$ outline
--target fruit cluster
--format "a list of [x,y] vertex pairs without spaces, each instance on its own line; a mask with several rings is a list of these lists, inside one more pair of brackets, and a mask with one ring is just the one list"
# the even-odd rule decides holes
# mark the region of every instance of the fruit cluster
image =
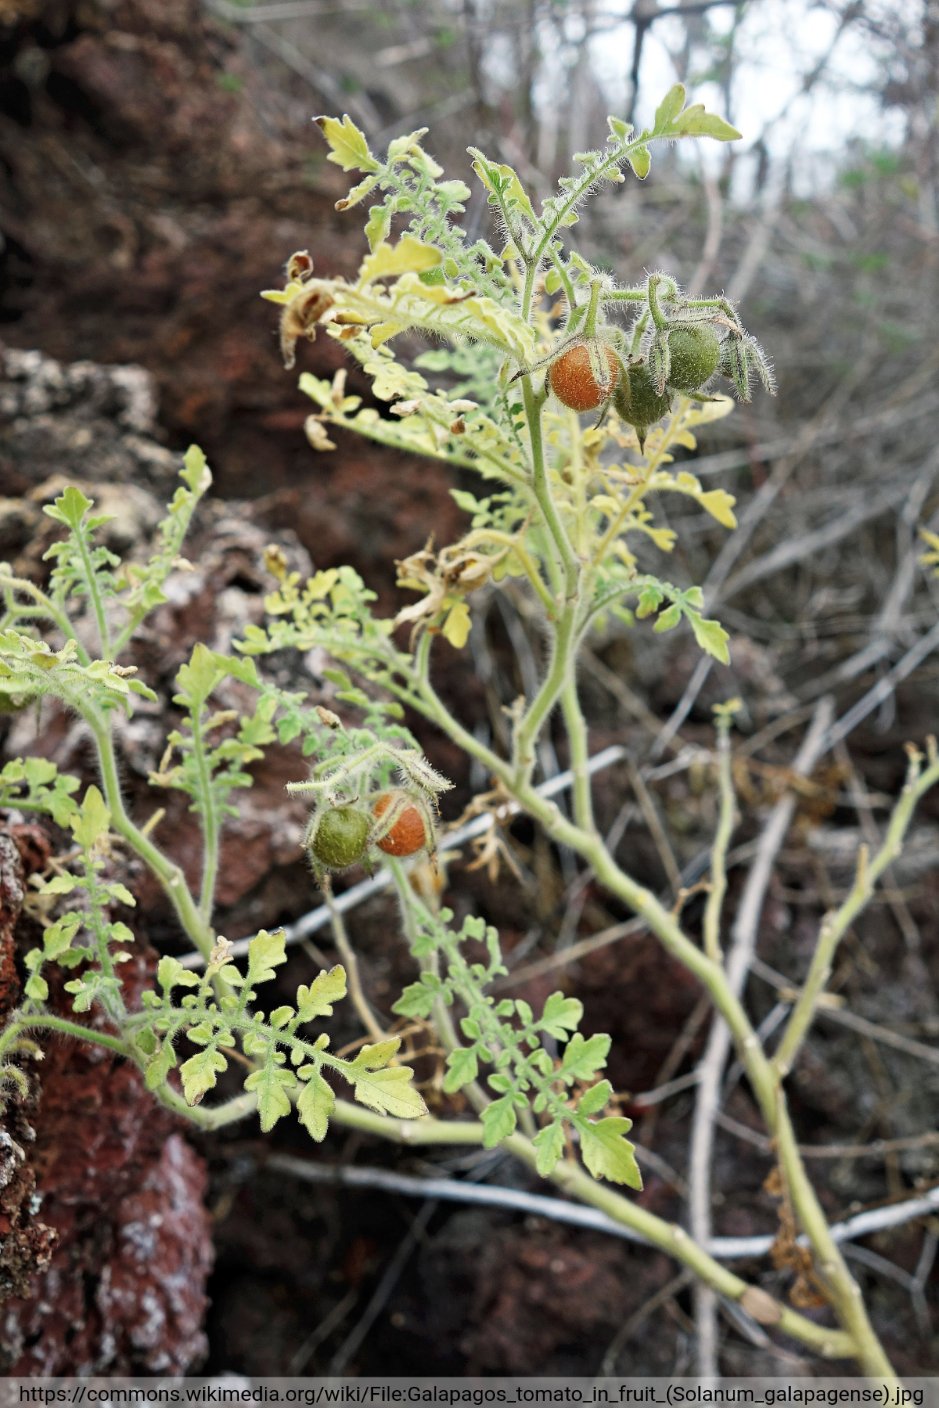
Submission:
[[641,448],[649,428],[669,413],[674,393],[699,394],[722,367],[722,349],[719,335],[712,323],[698,322],[683,326],[675,326],[667,331],[668,369],[664,376],[653,372],[651,356],[622,361],[614,344],[601,338],[577,340],[568,346],[551,362],[548,377],[551,390],[563,405],[578,412],[604,408],[611,401],[617,416],[636,429]]
[[561,404],[576,412],[599,410],[603,416],[611,405],[619,418],[636,429],[641,450],[649,428],[670,412],[675,393],[706,401],[714,398],[707,391],[716,375],[728,378],[743,401],[750,400],[750,382],[754,372],[769,392],[773,389],[772,370],[757,342],[744,330],[732,305],[725,298],[685,299],[672,279],[663,274],[651,274],[644,289],[623,291],[630,300],[645,303],[630,332],[601,325],[602,281],[594,280],[589,304],[574,310],[572,322],[582,320],[583,330],[569,337],[537,366],[548,364],[548,387]]
[[315,871],[340,871],[367,860],[370,847],[397,858],[411,857],[422,851],[432,854],[435,848],[435,828],[430,806],[420,792],[391,787],[374,796],[352,802],[327,801],[313,813],[305,838],[305,847]]

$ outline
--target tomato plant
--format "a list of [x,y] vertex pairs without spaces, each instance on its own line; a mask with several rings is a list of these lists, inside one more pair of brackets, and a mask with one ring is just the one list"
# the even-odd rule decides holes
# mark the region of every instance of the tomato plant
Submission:
[[[732,493],[703,484],[677,459],[733,402],[703,389],[721,376],[746,400],[755,379],[772,390],[770,363],[725,297],[689,297],[664,273],[633,283],[596,270],[570,243],[581,205],[599,185],[648,175],[654,143],[740,135],[674,86],[642,132],[611,116],[604,146],[577,156],[577,170],[537,207],[515,171],[471,147],[472,164],[499,225],[498,249],[456,223],[470,192],[461,180],[446,180],[414,131],[377,157],[351,119],[319,119],[332,162],[357,178],[341,210],[368,202],[366,253],[356,278],[320,276],[306,251],[289,258],[285,286],[265,295],[281,309],[281,347],[290,366],[299,340],[332,337],[373,393],[349,390],[345,368],[328,379],[304,373],[299,384],[314,405],[305,427],[312,451],[330,453],[333,427],[479,478],[480,491],[452,490],[466,521],[460,541],[436,547],[431,524],[415,524],[415,551],[398,565],[400,590],[417,594],[389,620],[376,615],[374,592],[347,566],[299,578],[276,547],[264,556],[272,581],[265,624],[248,623],[228,655],[199,643],[176,675],[178,720],[151,783],[184,794],[202,829],[201,872],[193,888],[163,842],[159,813],[142,823],[130,815],[121,786],[121,721],[154,692],[125,661],[127,645],[163,600],[193,513],[212,480],[202,453],[191,448],[149,559],[123,565],[101,540],[102,519],[82,490],[70,485],[45,511],[60,529],[46,586],[0,569],[0,702],[55,699],[80,716],[97,758],[98,782],[86,787],[40,756],[12,760],[0,774],[0,804],[47,816],[68,835],[68,850],[37,886],[42,938],[26,956],[23,1000],[0,1035],[0,1091],[25,1099],[37,1040],[53,1032],[104,1045],[141,1070],[156,1099],[207,1130],[256,1112],[265,1131],[292,1112],[317,1142],[334,1122],[401,1143],[501,1146],[525,1166],[683,1264],[706,1287],[823,1358],[853,1358],[872,1376],[893,1372],[807,1172],[787,1102],[786,1083],[825,990],[840,942],[898,852],[918,799],[939,779],[937,749],[912,754],[908,781],[879,851],[864,857],[849,895],[824,918],[808,970],[772,1049],[747,1010],[726,947],[727,851],[737,821],[730,734],[734,703],[720,707],[710,767],[718,809],[701,917],[642,885],[609,846],[594,814],[593,771],[578,665],[596,629],[629,631],[634,652],[655,632],[681,629],[719,665],[730,660],[730,632],[706,614],[703,588],[662,574],[677,535],[660,511],[663,496],[681,494],[727,531],[736,526]],[[497,931],[477,915],[462,920],[402,862],[434,848],[436,800],[451,784],[432,769],[405,721],[411,717],[440,732],[490,782],[472,804],[488,866],[512,854],[505,823],[516,813],[583,864],[585,874],[699,983],[731,1036],[786,1197],[786,1216],[805,1237],[832,1324],[808,1316],[729,1270],[698,1240],[622,1191],[642,1188],[641,1158],[606,1071],[611,1037],[581,1030],[584,1003],[560,990],[538,1004],[492,991],[508,975]],[[372,855],[395,893],[416,976],[380,1018],[363,998],[348,937],[331,908],[336,946],[346,961],[294,985],[268,1013],[256,998],[288,962],[284,932],[262,932],[231,944],[214,927],[221,832],[258,758],[291,743],[310,761],[309,777],[287,787],[313,804],[304,842],[319,881]],[[496,592],[521,621],[536,620],[540,653],[524,696],[502,702],[502,732],[478,729],[434,687],[439,655],[466,647],[480,595]],[[115,836],[160,885],[193,955],[161,958],[154,985],[131,1007],[117,973],[134,931],[114,913],[135,897],[109,870]],[[463,1094],[453,1115],[430,1115],[400,1054],[396,1019],[431,1029],[435,1094]],[[353,1000],[371,1039],[350,1060],[330,1053],[328,1034],[308,1032],[346,993],[347,971]],[[286,651],[298,667],[320,657],[331,709],[263,674],[266,658]],[[556,728],[570,762],[568,810],[550,798],[559,781],[538,775],[545,742]],[[50,1002],[49,966],[67,969],[68,1016]],[[249,702],[232,711],[217,698],[235,686]],[[218,1080],[241,1074],[244,1090],[219,1095]],[[336,1098],[337,1078],[351,1089],[355,1103]],[[601,411],[589,427],[568,411]]]

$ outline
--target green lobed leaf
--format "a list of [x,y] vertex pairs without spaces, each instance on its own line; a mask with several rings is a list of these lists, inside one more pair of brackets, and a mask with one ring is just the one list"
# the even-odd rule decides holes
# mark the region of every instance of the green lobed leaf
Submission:
[[641,146],[630,153],[627,159],[635,175],[640,179],[645,179],[651,168],[651,155],[647,147]]
[[675,628],[680,624],[682,617],[681,605],[673,603],[656,618],[653,628],[656,633],[665,633]]
[[444,1092],[452,1094],[459,1090],[476,1079],[478,1074],[478,1060],[476,1052],[473,1048],[458,1048],[449,1053],[447,1059],[447,1072],[444,1078],[443,1086]]
[[578,1113],[584,1116],[596,1114],[606,1106],[612,1096],[613,1088],[608,1079],[599,1082],[586,1091],[578,1102],[577,1109]]
[[[297,1100],[297,1110],[299,1121],[316,1142],[321,1142],[327,1133],[329,1120],[334,1110],[336,1098],[332,1089],[322,1075],[312,1067],[304,1067],[298,1073],[304,1081]],[[305,1072],[309,1072],[308,1078],[304,1079]]]
[[107,835],[110,819],[110,812],[98,787],[93,785],[87,789],[78,816],[72,820],[72,829],[77,842],[83,849],[90,851]]
[[559,1121],[541,1129],[532,1142],[537,1151],[536,1170],[543,1177],[547,1177],[553,1170],[563,1155],[565,1142],[563,1126]]
[[660,588],[654,583],[648,583],[643,588],[640,594],[635,613],[637,619],[643,619],[656,612],[663,599],[663,594]]
[[200,981],[197,975],[187,969],[175,958],[169,955],[164,955],[159,961],[157,969],[157,980],[159,985],[168,996],[173,987],[181,986],[188,987],[198,986]]
[[578,1032],[573,1035],[565,1048],[558,1073],[568,1083],[578,1080],[588,1080],[600,1069],[605,1066],[611,1044],[611,1036],[604,1034],[599,1034],[586,1038]]
[[319,1017],[328,1017],[333,1015],[333,1004],[345,997],[347,989],[345,968],[341,965],[335,965],[331,970],[322,970],[310,985],[301,985],[297,991],[297,1009],[302,1022],[307,1022]]
[[435,247],[416,239],[410,235],[405,235],[393,245],[386,243],[379,244],[364,260],[360,268],[358,286],[364,288],[373,281],[396,277],[409,272],[422,272],[438,266],[441,261],[441,252]]
[[702,104],[694,104],[685,110],[672,124],[670,129],[671,135],[688,136],[707,136],[719,141],[730,141],[740,139],[741,133],[724,119],[716,114],[707,113]]
[[45,979],[37,973],[32,973],[26,981],[24,988],[25,995],[29,998],[38,1001],[45,1001],[49,994],[48,985]]
[[45,506],[43,511],[51,518],[74,530],[78,530],[86,513],[93,505],[93,501],[87,498],[82,491],[73,485],[69,485],[60,496],[55,499],[52,505]]
[[365,1045],[356,1056],[353,1065],[367,1070],[378,1070],[387,1066],[400,1047],[401,1038],[397,1037],[392,1037],[376,1043]]
[[669,90],[657,108],[654,116],[653,129],[657,134],[667,129],[683,109],[686,96],[686,91],[683,85],[678,83]]
[[365,136],[347,114],[340,120],[326,116],[314,117],[330,148],[327,159],[345,171],[360,170],[364,172],[377,171],[381,165],[371,153]]
[[415,1119],[426,1114],[427,1110],[421,1094],[411,1084],[414,1073],[409,1067],[387,1067],[377,1071],[355,1073],[354,1095],[357,1100],[372,1109],[402,1119]]
[[689,613],[688,618],[697,644],[707,653],[726,665],[730,663],[729,647],[729,635],[717,620],[703,618],[695,613]]
[[271,933],[262,929],[249,943],[247,980],[249,984],[260,984],[275,978],[275,968],[286,962],[285,937],[283,929]]
[[62,916],[46,928],[43,933],[43,944],[46,957],[51,960],[57,960],[70,949],[73,940],[81,926],[81,915],[71,912]]
[[397,1015],[425,1020],[430,1017],[435,999],[435,994],[429,987],[419,981],[406,986],[399,999],[392,1005],[392,1011]]
[[484,1129],[483,1144],[485,1148],[493,1148],[514,1132],[517,1124],[517,1112],[511,1090],[499,1099],[494,1101],[483,1110],[481,1118]]
[[509,215],[517,209],[533,227],[536,223],[536,216],[529,197],[516,172],[508,165],[490,160],[477,148],[471,147],[466,149],[473,159],[473,169],[489,194],[490,202],[500,207]]
[[227,1061],[225,1056],[215,1048],[208,1048],[198,1052],[184,1063],[180,1069],[184,1095],[188,1104],[195,1105],[199,1103],[207,1092],[215,1087],[218,1075],[227,1068]]
[[50,880],[42,882],[39,888],[39,893],[44,896],[70,894],[75,890],[79,883],[76,876],[66,873],[53,876]]
[[167,1038],[157,1049],[151,1060],[148,1062],[144,1075],[146,1087],[150,1090],[155,1090],[164,1084],[171,1069],[175,1067],[178,1059],[171,1040]]
[[576,1031],[583,1016],[583,1005],[578,999],[566,997],[562,992],[556,992],[547,997],[541,1018],[538,1024],[539,1028],[557,1040],[566,1040],[570,1032]]
[[291,1102],[288,1092],[296,1086],[297,1080],[293,1072],[282,1068],[269,1059],[261,1069],[250,1073],[245,1082],[245,1090],[256,1092],[261,1129],[265,1133],[269,1132],[279,1120],[291,1111]]
[[593,1177],[625,1185],[637,1190],[642,1189],[642,1178],[635,1156],[635,1147],[623,1137],[631,1128],[632,1122],[624,1117],[610,1116],[596,1122],[576,1121],[581,1139],[581,1150],[584,1162]]

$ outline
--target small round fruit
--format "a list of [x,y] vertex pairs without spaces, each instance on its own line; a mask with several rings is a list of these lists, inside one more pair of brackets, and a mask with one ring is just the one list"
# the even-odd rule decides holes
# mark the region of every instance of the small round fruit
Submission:
[[549,372],[549,383],[552,391],[563,405],[577,412],[589,411],[600,407],[610,394],[621,371],[621,364],[611,343],[597,342],[593,344],[594,358],[586,342],[575,343],[552,362]]
[[340,870],[353,865],[364,857],[368,841],[369,823],[367,815],[351,805],[332,806],[322,812],[308,843],[308,847],[314,860],[329,869]]
[[386,854],[398,857],[409,857],[421,850],[430,848],[431,842],[428,820],[422,807],[415,803],[408,793],[401,791],[390,791],[380,795],[373,804],[373,815],[377,823],[392,810],[387,829],[374,841],[378,848]]
[[669,385],[677,391],[690,392],[701,389],[717,370],[721,353],[720,338],[715,328],[708,324],[697,324],[693,326],[674,328],[668,333],[668,344],[670,359]]
[[667,390],[663,395],[657,392],[647,365],[640,363],[623,371],[613,395],[614,408],[621,419],[635,427],[640,435],[640,442],[644,441],[646,430],[668,413],[671,405],[671,398]]

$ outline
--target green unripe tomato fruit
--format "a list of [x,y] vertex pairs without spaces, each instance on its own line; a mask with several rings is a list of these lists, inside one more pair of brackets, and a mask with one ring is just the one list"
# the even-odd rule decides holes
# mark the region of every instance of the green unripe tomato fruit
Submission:
[[343,869],[354,864],[362,858],[367,846],[370,826],[368,816],[350,804],[328,808],[323,812],[309,841],[309,849],[315,861],[330,869]]
[[576,343],[558,356],[550,366],[549,381],[551,390],[563,405],[578,412],[596,409],[606,401],[621,370],[620,361],[611,343],[595,341],[590,344],[586,342]]
[[717,370],[721,354],[720,339],[715,328],[708,324],[699,324],[694,326],[674,328],[668,333],[668,345],[670,356],[669,386],[681,392],[692,392],[702,387]]
[[671,405],[671,398],[667,389],[663,395],[657,392],[647,365],[640,363],[623,371],[613,395],[613,405],[620,418],[637,429],[642,445],[647,429],[668,413]]

